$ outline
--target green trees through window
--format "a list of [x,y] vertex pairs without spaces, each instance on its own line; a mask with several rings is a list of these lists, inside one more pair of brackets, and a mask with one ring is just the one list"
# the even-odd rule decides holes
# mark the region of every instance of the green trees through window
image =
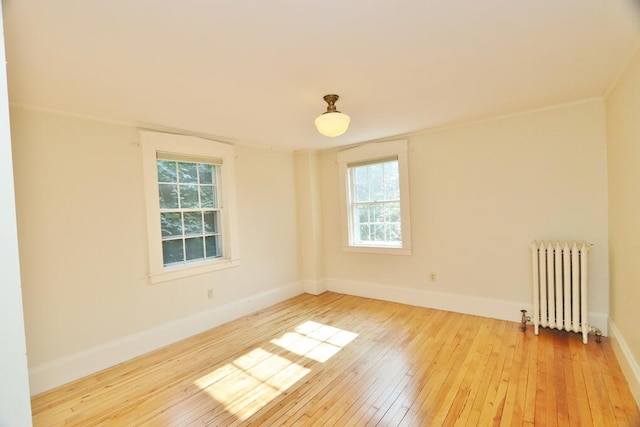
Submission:
[[222,246],[220,228],[220,215],[218,201],[219,166],[214,164],[175,161],[162,159],[157,161],[157,172],[162,242],[163,265],[167,266],[222,256]]
[[402,242],[400,207],[400,189],[398,165],[398,161],[394,159],[358,166],[348,167],[352,192],[351,196],[354,234],[354,244],[360,244],[372,242],[398,244]]

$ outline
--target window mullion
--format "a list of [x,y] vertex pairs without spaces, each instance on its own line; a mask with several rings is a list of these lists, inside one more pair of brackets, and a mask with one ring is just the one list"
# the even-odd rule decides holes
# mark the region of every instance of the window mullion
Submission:
[[182,240],[183,258],[182,262],[186,262],[186,239],[185,226],[184,215],[184,211],[181,211],[181,215],[182,233]]
[[201,192],[200,169],[199,164],[196,164],[196,186],[198,197],[198,207],[202,208],[201,196]]

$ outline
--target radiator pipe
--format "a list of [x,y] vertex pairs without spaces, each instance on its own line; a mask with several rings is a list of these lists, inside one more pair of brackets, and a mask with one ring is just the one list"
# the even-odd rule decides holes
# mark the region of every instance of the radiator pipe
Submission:
[[528,310],[522,309],[520,310],[522,314],[520,329],[523,333],[524,332],[526,331],[526,327],[528,322],[531,321],[531,317],[526,315],[527,311]]

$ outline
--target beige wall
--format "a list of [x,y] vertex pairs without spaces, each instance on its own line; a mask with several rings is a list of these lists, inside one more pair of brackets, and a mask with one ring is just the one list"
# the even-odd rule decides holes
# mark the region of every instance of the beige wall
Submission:
[[[292,154],[241,147],[236,148],[236,179],[240,257],[240,267],[150,286],[147,276],[148,271],[141,149],[133,144],[138,141],[138,132],[131,127],[17,108],[12,111],[12,122],[18,222],[27,342],[33,388],[36,392],[153,348],[298,293],[295,202]],[[214,299],[207,299],[207,288],[214,288]],[[84,366],[70,376],[62,371]]]
[[[575,105],[507,117],[459,127],[430,132],[409,138],[409,164],[413,250],[413,256],[394,256],[345,252],[341,250],[337,167],[335,151],[325,151],[321,157],[326,268],[329,289],[459,311],[464,311],[517,321],[520,314],[517,308],[530,306],[532,300],[529,244],[535,239],[585,240],[594,244],[591,254],[590,322],[605,328],[608,309],[608,253],[605,118],[603,101],[595,100]],[[430,272],[436,272],[436,282],[430,282]]]
[[613,326],[615,348],[637,401],[640,402],[640,331],[638,327],[640,320],[640,209],[640,50],[607,100],[607,124],[609,179],[609,205],[611,292],[611,322]]
[[318,164],[318,152],[306,150],[294,152],[297,207],[299,269],[300,277],[303,282],[305,292],[317,295],[327,290],[323,285],[324,272],[322,216],[322,210],[320,198],[320,186]]

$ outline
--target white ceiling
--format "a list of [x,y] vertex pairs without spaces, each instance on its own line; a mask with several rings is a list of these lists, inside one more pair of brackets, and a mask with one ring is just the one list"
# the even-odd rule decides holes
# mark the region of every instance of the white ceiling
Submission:
[[[289,149],[321,148],[390,137],[441,126],[602,96],[640,43],[637,1],[627,0],[274,0],[268,1],[228,0],[3,0],[10,102],[137,124],[147,124],[208,135],[224,141]],[[317,134],[313,119],[327,108],[322,96],[328,93],[339,93],[338,109],[352,116],[348,133],[332,139]]]

